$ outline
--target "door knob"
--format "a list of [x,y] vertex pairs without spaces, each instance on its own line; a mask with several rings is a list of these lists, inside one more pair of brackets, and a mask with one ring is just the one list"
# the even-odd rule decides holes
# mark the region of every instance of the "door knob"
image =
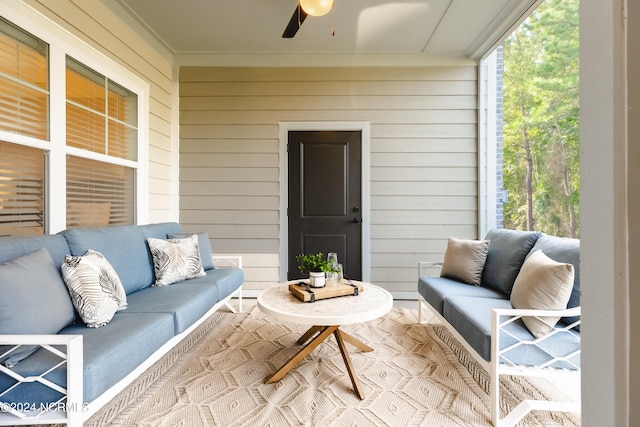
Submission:
[[356,213],[359,212],[360,208],[359,210],[359,207],[355,207],[352,209],[354,213],[355,211]]
[[351,221],[355,223],[360,223],[362,220],[359,218],[355,218]]

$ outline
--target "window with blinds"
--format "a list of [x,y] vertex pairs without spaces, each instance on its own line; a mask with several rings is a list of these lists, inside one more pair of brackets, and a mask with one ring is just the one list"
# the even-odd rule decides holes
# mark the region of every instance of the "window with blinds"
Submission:
[[29,34],[0,18],[0,129],[19,134],[45,140],[49,139],[48,118],[49,93],[48,88],[48,45],[41,40]]
[[67,227],[133,224],[134,220],[134,169],[74,156],[67,156]]
[[[67,145],[110,156],[130,160],[137,160],[137,95],[83,65],[68,56],[66,62],[67,130]],[[72,156],[67,156],[67,227],[134,224],[134,170],[123,166]]]
[[66,64],[67,128],[67,145],[88,150],[93,152],[130,160],[136,160],[137,154],[137,96],[133,93],[83,65],[68,56]]
[[[48,107],[49,103],[48,80],[48,44],[18,28],[0,17],[0,130],[10,134],[27,136],[46,142],[49,137]],[[45,229],[45,150],[15,144],[5,140],[0,140],[0,236],[42,234]]]
[[[55,49],[50,49],[49,44],[0,17],[0,235],[44,234],[51,222],[58,229],[63,223],[68,227],[134,224],[136,217],[136,187],[138,164],[138,97],[143,89],[132,84],[139,92],[132,91],[110,79],[111,68],[109,64],[96,63],[105,73],[101,74],[67,55],[68,46],[55,38],[50,41]],[[50,104],[58,105],[66,103],[65,123],[50,123]],[[54,92],[53,99],[49,89],[52,84],[64,85],[64,92]],[[56,55],[64,55],[65,62],[50,62],[51,51]],[[49,75],[61,75],[64,71],[65,81],[49,82]],[[66,166],[49,164],[50,159],[66,159]],[[66,141],[50,140],[57,135],[66,135]],[[63,195],[65,189],[56,184],[66,182],[66,201]],[[66,132],[51,132],[52,126],[59,131],[63,125]],[[51,64],[59,64],[60,69],[50,70]],[[52,170],[56,173],[64,176],[51,176]],[[66,218],[62,217],[66,204]]]
[[43,150],[0,141],[0,236],[44,234],[44,208],[45,192],[44,183],[45,159]]

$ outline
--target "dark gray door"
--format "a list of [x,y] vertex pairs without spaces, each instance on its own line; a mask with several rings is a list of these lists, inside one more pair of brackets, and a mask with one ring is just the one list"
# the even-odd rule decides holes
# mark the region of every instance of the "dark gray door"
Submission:
[[337,252],[339,261],[343,266],[345,277],[358,280],[362,279],[362,265],[361,243],[362,239],[361,184],[361,131],[289,131],[288,136],[288,228],[289,242],[288,279],[293,280],[302,276],[298,270],[295,258],[299,253]]

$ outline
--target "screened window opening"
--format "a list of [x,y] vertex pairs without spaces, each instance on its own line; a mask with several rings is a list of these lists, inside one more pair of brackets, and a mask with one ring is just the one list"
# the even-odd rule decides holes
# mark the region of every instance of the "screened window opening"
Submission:
[[118,165],[105,163],[74,156],[67,156],[67,227],[118,225],[134,224],[134,218],[135,176],[134,169]]
[[111,156],[129,160],[137,160],[137,98],[135,94],[67,56],[66,66],[67,130],[67,145]]
[[45,192],[45,154],[43,150],[0,141],[0,236],[23,235],[35,235],[44,233],[45,213],[44,208]]
[[21,30],[0,17],[0,130],[2,130],[43,140],[48,140],[49,136],[48,117],[49,95],[48,70],[48,45],[41,40]]

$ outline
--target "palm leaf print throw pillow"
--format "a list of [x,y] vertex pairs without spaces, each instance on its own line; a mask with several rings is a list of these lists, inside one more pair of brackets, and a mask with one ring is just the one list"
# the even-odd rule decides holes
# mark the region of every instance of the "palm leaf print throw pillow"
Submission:
[[67,255],[64,260],[61,269],[64,281],[69,291],[73,304],[84,322],[89,327],[96,328],[108,324],[116,312],[127,307],[126,293],[116,272],[106,258],[99,252],[89,249],[84,256],[77,256]]
[[200,277],[206,275],[203,269],[200,254],[197,235],[194,234],[186,238],[165,240],[154,238],[147,239],[153,260],[155,277],[155,286],[168,285],[180,281],[196,277]]

